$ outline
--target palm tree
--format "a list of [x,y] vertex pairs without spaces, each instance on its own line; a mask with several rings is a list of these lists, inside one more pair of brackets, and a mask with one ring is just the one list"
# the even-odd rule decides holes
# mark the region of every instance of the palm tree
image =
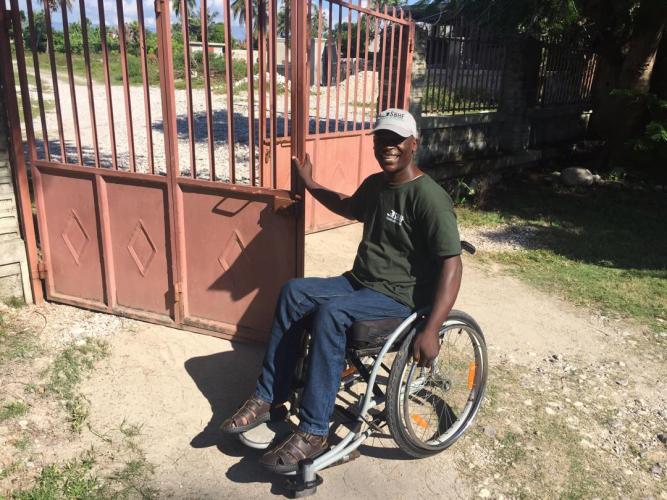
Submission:
[[[231,10],[234,17],[236,17],[241,25],[245,25],[246,13],[246,0],[232,0],[231,5]],[[258,6],[259,0],[247,0],[252,2],[252,21],[253,25],[252,27],[253,33],[257,31],[258,27]],[[266,0],[263,3],[263,10],[262,15],[265,27],[268,22]]]
[[[180,0],[172,0],[172,7],[173,9],[175,14],[180,17]],[[186,0],[186,7],[191,14],[195,9],[196,7],[196,0]]]

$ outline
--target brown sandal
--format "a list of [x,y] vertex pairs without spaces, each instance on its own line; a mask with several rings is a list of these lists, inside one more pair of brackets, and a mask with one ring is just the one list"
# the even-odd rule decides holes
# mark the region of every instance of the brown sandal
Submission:
[[321,455],[328,449],[327,436],[321,436],[307,433],[298,429],[287,438],[280,444],[262,456],[259,463],[269,470],[280,474],[284,474],[297,471],[299,462],[307,458],[313,459]]
[[232,416],[228,418],[221,424],[220,429],[223,433],[230,434],[238,434],[250,430],[271,419],[271,404],[254,395],[247,399],[243,404]]

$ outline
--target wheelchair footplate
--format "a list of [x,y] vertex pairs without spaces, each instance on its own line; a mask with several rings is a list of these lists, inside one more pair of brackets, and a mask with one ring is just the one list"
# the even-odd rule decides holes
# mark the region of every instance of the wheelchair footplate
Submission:
[[289,422],[282,420],[265,422],[256,427],[238,435],[241,442],[245,445],[251,448],[263,450],[269,448],[272,443],[279,441],[288,436],[292,430]]

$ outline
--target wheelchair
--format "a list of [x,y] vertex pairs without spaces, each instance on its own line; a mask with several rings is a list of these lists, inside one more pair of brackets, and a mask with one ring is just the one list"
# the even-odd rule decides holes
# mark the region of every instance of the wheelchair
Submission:
[[[302,460],[298,471],[288,478],[287,489],[289,495],[296,498],[314,494],[322,480],[317,472],[330,466],[347,462],[359,456],[358,447],[373,434],[383,434],[386,427],[400,450],[413,458],[425,458],[449,448],[471,425],[483,400],[488,372],[487,350],[483,332],[474,319],[464,312],[453,310],[439,331],[441,346],[439,354],[430,368],[418,367],[412,358],[411,347],[413,339],[425,323],[429,309],[414,311],[409,317],[356,322],[347,330],[346,367],[343,373],[330,435],[342,425],[348,432],[326,452],[313,460]],[[243,443],[253,448],[264,449],[291,430],[286,422],[265,423],[238,436]],[[305,327],[301,343],[302,349],[296,365],[289,413],[297,414],[307,371],[310,334]],[[472,254],[476,251],[470,243],[462,242],[463,249]],[[349,406],[340,405],[338,401],[345,401]]]

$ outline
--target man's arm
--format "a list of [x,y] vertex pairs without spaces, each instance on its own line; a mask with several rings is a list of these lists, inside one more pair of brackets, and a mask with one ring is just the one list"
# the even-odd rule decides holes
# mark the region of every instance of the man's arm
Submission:
[[312,165],[308,154],[306,154],[305,160],[302,164],[296,157],[292,157],[292,164],[304,182],[306,188],[314,198],[327,208],[338,215],[349,219],[353,219],[352,210],[351,197],[328,189],[314,181],[312,175]]
[[437,357],[440,347],[438,333],[442,325],[448,316],[456,300],[460,287],[462,275],[462,261],[460,255],[442,259],[441,269],[431,312],[424,328],[416,337],[413,346],[413,357],[419,366],[430,367],[433,360]]

